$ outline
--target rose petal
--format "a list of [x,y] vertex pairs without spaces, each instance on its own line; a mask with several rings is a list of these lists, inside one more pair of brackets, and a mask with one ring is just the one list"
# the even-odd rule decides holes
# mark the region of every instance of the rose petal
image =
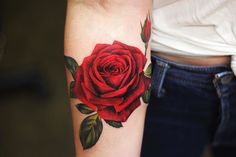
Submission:
[[108,84],[112,87],[116,89],[120,88],[119,87],[122,82],[122,80],[124,76],[123,74],[119,74],[121,75],[111,76],[109,77],[108,75],[105,79]]
[[[87,57],[84,61],[80,67],[82,68],[78,70],[82,70],[83,72],[80,77],[82,78],[81,82],[83,82],[88,90],[94,94],[95,95],[99,94],[98,93],[97,89],[93,82],[95,80],[90,76],[92,76],[89,72],[91,68],[91,64],[93,63],[90,63],[94,60],[95,56],[90,56],[92,57]],[[76,80],[76,83],[80,81]]]
[[136,108],[140,106],[141,102],[140,103],[140,99],[136,99],[132,104],[122,111],[120,112],[116,112],[113,107],[105,107],[99,106],[98,111],[97,111],[99,115],[100,115],[102,119],[107,120],[109,120],[121,122],[126,122],[127,120],[131,114]]
[[81,88],[83,88],[79,91],[83,92],[84,97],[85,95],[86,100],[92,104],[97,105],[97,104],[107,106],[113,106],[115,104],[119,104],[123,102],[123,98],[111,98],[109,99],[100,97],[99,95],[95,95],[86,88],[82,82],[81,84]]
[[91,69],[90,74],[91,76],[92,74],[95,80],[96,77],[97,81],[98,81],[102,83],[102,84],[106,84],[105,80],[103,78],[98,70],[99,63],[98,59],[99,60],[98,58],[94,63],[94,64]]
[[96,105],[93,104],[86,100],[84,93],[82,90],[81,83],[80,85],[82,76],[84,74],[82,69],[83,68],[79,67],[76,73],[76,79],[77,77],[75,84],[75,88],[74,86],[73,92],[76,98],[80,99],[80,101],[84,103],[95,111],[97,110],[97,109]]
[[107,44],[96,44],[96,45],[92,53],[90,54],[92,55],[96,55],[104,49],[105,49],[111,45]]
[[122,49],[122,46],[121,45],[117,45],[111,44],[113,45],[109,45],[105,48],[101,50],[96,54],[98,55],[96,56],[101,57],[99,56],[105,53],[110,53],[115,49]]
[[116,40],[113,42],[113,45],[116,45],[118,47],[117,45],[119,45],[119,47],[121,47],[123,49],[130,49],[128,48],[133,47],[126,44],[120,42]]
[[139,84],[135,87],[137,88],[133,90],[128,93],[125,94],[128,95],[125,99],[123,103],[120,104],[115,106],[114,107],[117,112],[119,112],[123,110],[128,106],[131,104],[132,104],[133,101],[138,98],[144,93],[145,89],[145,84],[144,80],[140,80]]
[[93,81],[93,85],[95,86],[97,87],[95,87],[99,94],[101,94],[113,91],[116,89],[111,87],[112,86],[107,85],[105,81],[103,82],[99,82],[101,81],[96,78],[98,77],[95,77],[91,69],[90,69],[88,73],[89,73],[91,80],[87,80],[89,81]]
[[128,63],[126,63],[130,66],[127,66],[127,71],[126,69],[125,74],[123,78],[119,88],[122,88],[123,87],[130,82],[130,80],[134,77],[136,69],[135,64],[135,63],[134,59],[129,57],[126,55],[122,56],[125,58],[128,58],[126,59]]
[[140,65],[137,67],[139,72],[142,72],[146,63],[147,60],[143,53],[137,48],[133,47],[132,51],[131,49],[132,54],[135,59],[136,63],[136,65]]
[[[134,76],[134,78],[132,78],[132,80],[125,86],[117,90],[115,90],[111,92],[100,95],[105,98],[119,97],[121,96],[125,97],[129,97],[129,95],[127,95],[127,92],[129,89],[133,84],[136,80],[137,76]],[[118,104],[113,104],[116,105]]]

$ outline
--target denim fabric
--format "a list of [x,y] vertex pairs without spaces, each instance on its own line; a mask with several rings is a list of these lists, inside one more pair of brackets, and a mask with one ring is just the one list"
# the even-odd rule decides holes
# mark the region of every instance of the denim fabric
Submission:
[[150,102],[147,111],[146,116],[142,150],[142,157],[201,157],[203,151],[206,145],[210,144],[212,148],[215,157],[236,157],[236,79],[230,67],[224,65],[200,66],[189,65],[176,63],[156,56],[152,56],[153,70]]

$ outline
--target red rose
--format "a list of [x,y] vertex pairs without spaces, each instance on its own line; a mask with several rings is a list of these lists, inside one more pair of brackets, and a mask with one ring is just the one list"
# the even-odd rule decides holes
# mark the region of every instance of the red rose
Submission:
[[146,84],[147,79],[144,75],[143,69],[146,63],[146,58],[139,48],[129,46],[115,40],[112,45],[106,44],[97,44],[94,49],[91,55],[85,58],[84,59],[82,64],[78,68],[75,74],[75,80],[74,93],[75,97],[79,98],[82,102],[91,108],[99,114],[101,118],[105,120],[109,120],[121,122],[125,122],[133,111],[141,104],[140,98],[146,89],[148,88]]
[[151,33],[151,25],[150,16],[149,14],[146,18],[145,23],[144,21],[144,25],[141,24],[142,30],[141,37],[144,43],[148,43],[150,39]]

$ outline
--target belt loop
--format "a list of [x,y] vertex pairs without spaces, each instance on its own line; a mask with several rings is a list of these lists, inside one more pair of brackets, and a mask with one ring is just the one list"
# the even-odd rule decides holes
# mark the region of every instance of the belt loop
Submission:
[[164,95],[165,91],[165,89],[163,89],[163,85],[167,70],[171,67],[168,65],[169,64],[164,62],[157,60],[155,62],[153,74],[152,79],[153,84],[152,87],[153,88],[155,93],[157,97],[160,97]]

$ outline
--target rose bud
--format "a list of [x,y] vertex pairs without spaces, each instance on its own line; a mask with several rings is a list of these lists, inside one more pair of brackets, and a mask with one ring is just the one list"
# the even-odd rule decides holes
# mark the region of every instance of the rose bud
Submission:
[[142,30],[141,35],[142,40],[144,43],[148,43],[150,39],[151,33],[151,25],[150,16],[149,14],[146,18],[145,23],[144,21],[144,25],[143,26],[141,22],[141,26]]

